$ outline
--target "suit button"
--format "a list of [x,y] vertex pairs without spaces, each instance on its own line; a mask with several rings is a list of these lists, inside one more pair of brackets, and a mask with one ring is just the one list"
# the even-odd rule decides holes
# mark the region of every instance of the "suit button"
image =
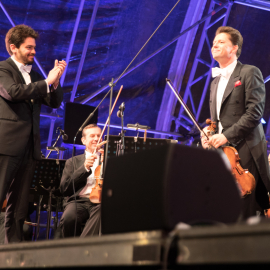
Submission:
[[236,112],[233,112],[233,116],[237,115],[236,114]]
[[239,100],[236,100],[236,103],[239,104]]

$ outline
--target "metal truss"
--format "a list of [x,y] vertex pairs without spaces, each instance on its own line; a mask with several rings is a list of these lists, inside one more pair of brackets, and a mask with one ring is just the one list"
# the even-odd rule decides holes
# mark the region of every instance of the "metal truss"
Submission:
[[[202,23],[208,18],[211,17],[212,14],[210,13],[186,29],[167,43],[145,58],[133,67],[129,68],[121,77],[122,78],[126,76],[142,65],[149,60],[159,53],[164,50],[168,47],[175,42],[179,40],[180,36],[181,37],[198,26]],[[106,84],[106,85],[99,89],[93,93],[85,97],[86,98],[79,103],[84,104],[85,104],[99,94],[106,90],[110,88],[109,84]],[[216,8],[215,12],[217,12],[223,8],[224,4],[221,4],[220,6]],[[114,83],[118,80],[121,78],[117,78],[119,79],[115,79]]]
[[[198,121],[208,88],[210,82],[211,76],[211,70],[215,63],[215,61],[212,57],[211,51],[211,47],[212,41],[210,41],[208,34],[209,29],[222,21],[222,26],[226,26],[233,2],[229,0],[227,4],[228,5],[224,6],[223,13],[213,20],[213,17],[206,20],[204,26],[201,36],[199,44],[189,78],[183,98],[185,103],[190,102],[192,111],[197,121]],[[185,112],[183,107],[181,107],[177,118],[172,118],[175,122],[175,131],[176,133],[181,125],[188,130],[191,130],[192,122],[186,117]],[[196,108],[193,98],[192,92],[197,90],[191,87],[199,82],[205,80],[204,86],[200,101],[198,106]],[[195,75],[199,65],[203,65],[207,68],[207,72],[200,76],[196,78]],[[206,42],[207,48],[207,52],[212,60],[209,63],[202,58],[202,54],[206,52],[203,49]],[[211,0],[209,11],[210,12],[214,10],[216,6],[221,4],[221,2],[215,0]],[[189,125],[186,124],[189,123]]]
[[[208,72],[195,79],[195,75],[197,68],[199,62],[210,69],[214,66],[214,61],[208,63],[202,59],[200,57],[204,42],[206,42],[209,49],[211,48],[210,42],[207,36],[207,30],[219,21],[223,19],[223,25],[225,25],[227,21],[233,1],[229,1],[226,7],[226,12],[213,22],[211,22],[211,17],[207,16],[202,19],[185,30],[172,40],[163,46],[132,68],[129,69],[122,77],[127,75],[170,45],[178,40],[183,35],[205,21],[204,29],[199,48],[197,52],[195,61],[193,65],[192,72],[184,96],[185,101],[190,100],[192,105],[192,109],[198,121],[207,90],[207,87],[210,81],[210,73]],[[96,0],[89,27],[80,63],[78,67],[76,78],[70,101],[73,102],[75,97],[84,61],[95,19],[99,3],[99,0]],[[60,81],[61,85],[63,86],[69,62],[78,28],[85,0],[81,0],[71,39],[66,57],[67,67]],[[200,103],[197,109],[195,108],[190,87],[197,82],[205,78],[207,78]],[[168,132],[165,130],[156,131],[152,129],[150,133],[177,137],[177,132],[180,125],[184,126],[188,129],[190,128],[184,123],[183,119],[185,119],[185,123],[190,122],[185,115],[183,109],[181,109],[178,118],[174,119],[176,124],[175,132]],[[270,2],[265,0],[235,0],[234,3],[270,11]],[[53,110],[51,114],[41,113],[41,117],[47,117],[51,119],[50,129],[48,139],[47,145],[51,145],[54,126],[56,119],[63,119],[57,114],[57,110]],[[218,12],[223,7],[224,3],[216,0],[212,0],[210,6],[210,11],[214,11]],[[85,98],[81,103],[83,104],[89,101],[95,96],[108,88],[107,85]],[[3,5],[0,0],[0,6],[13,27],[15,24],[11,17]],[[38,67],[45,78],[48,76],[35,57],[35,61]],[[265,79],[265,83],[270,80],[270,75]],[[115,124],[114,128],[119,128],[121,127]]]
[[[169,71],[167,77],[172,81],[174,85],[177,89],[181,89],[183,79],[190,54],[194,41],[198,29],[198,25],[178,39]],[[167,131],[171,129],[172,116],[174,113],[177,102],[174,94],[168,85],[166,85],[164,90],[163,97],[160,108],[156,123],[156,129],[159,130]],[[196,22],[202,17],[205,7],[207,0],[191,0],[183,23],[181,31],[188,28],[190,25],[194,25],[194,22]],[[203,21],[209,17],[205,16],[207,17],[200,21]],[[159,135],[155,135],[155,137],[159,137]],[[166,137],[162,135],[161,137]]]
[[264,10],[269,11],[270,11],[270,4],[269,0],[234,0],[234,4],[235,3],[251,7]]
[[92,31],[93,29],[94,23],[96,16],[99,4],[99,0],[96,0],[92,15],[87,34],[83,50],[82,55],[78,68],[77,73],[73,87],[71,95],[70,102],[73,102],[74,100],[77,89],[83,66],[86,54],[91,36]]

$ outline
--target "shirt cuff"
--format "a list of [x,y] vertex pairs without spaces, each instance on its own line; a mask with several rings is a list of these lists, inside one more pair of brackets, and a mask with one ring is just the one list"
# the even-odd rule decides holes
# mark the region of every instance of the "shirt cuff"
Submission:
[[55,91],[59,85],[59,81],[56,86],[53,84],[53,87]]
[[90,172],[90,170],[88,170],[85,166],[85,170],[88,172]]
[[59,85],[59,82],[55,88],[54,84],[52,84],[53,90],[52,91],[51,91],[47,81],[45,78],[45,81],[47,85],[47,93],[53,92],[54,89],[55,91]]
[[50,90],[47,80],[45,80],[47,87],[47,93],[50,93]]

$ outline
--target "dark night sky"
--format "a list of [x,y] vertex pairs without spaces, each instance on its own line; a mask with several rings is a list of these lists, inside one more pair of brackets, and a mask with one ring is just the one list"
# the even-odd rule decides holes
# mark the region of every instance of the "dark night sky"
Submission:
[[[141,47],[176,2],[176,0],[149,0],[145,1],[115,0],[101,0],[98,11],[77,91],[75,102],[80,102],[85,98],[110,82],[111,78],[117,78],[136,54]],[[53,67],[54,59],[65,59],[77,14],[80,1],[76,0],[42,0],[38,1],[28,0],[23,1],[23,6],[21,0],[1,0],[15,24],[28,24],[40,33],[40,38],[37,42],[37,58],[47,73]],[[117,104],[118,107],[123,100],[126,104],[125,117],[125,123],[139,123],[155,129],[156,122],[164,90],[165,82],[174,52],[175,44],[173,44],[121,80],[115,87],[114,96],[122,83],[125,87]],[[269,12],[245,6],[234,4],[227,24],[240,30],[244,38],[243,52],[239,60],[243,63],[254,65],[260,68],[265,78],[270,74],[270,52],[269,48],[270,38],[269,32],[270,24]],[[179,34],[190,0],[182,0],[164,24],[135,61],[132,66],[134,66],[153,52]],[[68,103],[76,74],[95,1],[85,0],[84,9],[73,49],[70,63],[63,87],[65,92],[64,101]],[[0,10],[0,60],[5,60],[8,56],[5,48],[4,37],[11,25],[2,10]],[[41,122],[41,130],[42,150],[46,148],[49,129],[50,119],[42,117]],[[202,26],[200,27],[193,46],[188,67],[185,74],[182,91],[185,87],[196,51]],[[99,110],[99,122],[105,122],[108,114],[108,98]],[[267,99],[264,118],[268,121],[270,114],[270,95],[268,95],[270,88],[270,83],[266,83]],[[103,92],[86,104],[96,106],[106,92]],[[201,120],[209,116],[207,97],[202,111]],[[120,126],[120,118],[116,118],[116,110],[112,117],[112,123]],[[59,126],[63,127],[63,120],[56,120],[55,128]],[[195,103],[200,101],[200,90],[195,96]],[[58,114],[64,117],[64,109],[58,109]],[[51,112],[50,108],[43,107],[42,112]],[[210,33],[214,32],[217,27],[210,29]],[[115,135],[120,130],[112,130]]]

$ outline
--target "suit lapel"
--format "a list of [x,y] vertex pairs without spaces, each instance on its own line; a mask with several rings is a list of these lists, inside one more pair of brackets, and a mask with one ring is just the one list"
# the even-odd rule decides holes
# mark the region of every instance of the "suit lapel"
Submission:
[[37,81],[37,77],[35,72],[33,72],[33,68],[29,74],[31,79],[31,82],[36,82]]
[[216,104],[217,100],[216,102],[217,94],[217,89],[220,78],[219,76],[217,77],[213,80],[213,81],[211,85],[212,101],[211,110],[211,114],[213,117],[212,121],[217,119]]
[[7,63],[11,65],[14,70],[16,75],[18,75],[18,76],[23,84],[26,84],[24,79],[22,75],[17,66],[11,58],[8,58],[6,61]]
[[[6,61],[11,65],[14,70],[16,75],[18,75],[19,79],[18,81],[20,80],[22,84],[26,84],[26,83],[20,71],[17,66],[11,58],[8,58]],[[29,104],[30,108],[33,109],[33,105],[31,101],[29,100],[25,100],[25,102]],[[32,82],[32,77],[30,74],[31,80]]]
[[242,66],[241,62],[238,61],[236,66],[229,80],[223,95],[221,106],[221,109],[223,103],[233,90],[234,88],[235,82],[241,79],[240,77],[240,73]]
[[77,168],[78,168],[84,164],[85,158],[85,154],[85,153],[78,156],[76,156],[76,157],[77,163],[76,161]]

